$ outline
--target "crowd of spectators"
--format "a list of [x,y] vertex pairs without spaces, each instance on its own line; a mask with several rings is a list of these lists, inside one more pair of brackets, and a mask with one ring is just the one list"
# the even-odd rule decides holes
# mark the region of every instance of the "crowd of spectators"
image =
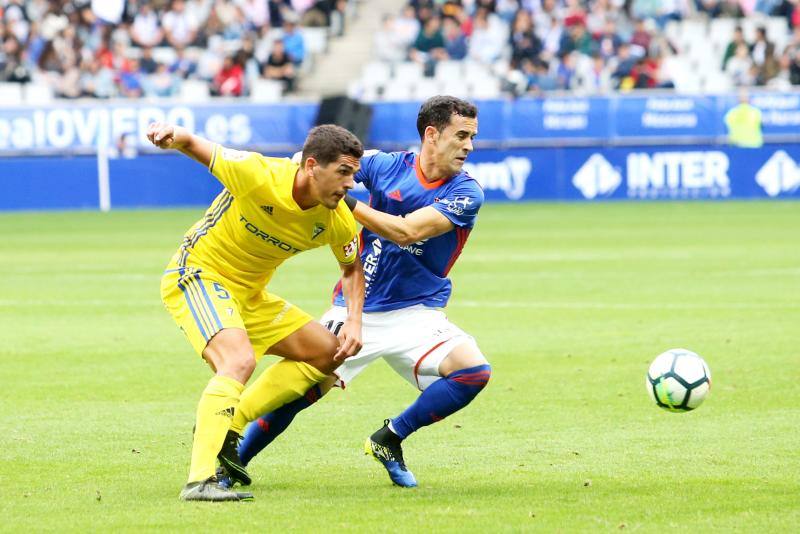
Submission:
[[68,98],[89,97],[165,97],[178,95],[182,80],[191,79],[206,81],[212,95],[235,97],[246,95],[253,80],[260,78],[280,80],[288,91],[293,90],[298,69],[307,58],[305,43],[298,26],[327,27],[334,33],[342,33],[346,0],[0,0],[0,82],[44,83],[52,87],[56,96]]
[[[800,0],[412,0],[399,14],[385,16],[381,30],[373,40],[378,60],[389,62],[412,61],[422,65],[427,76],[432,76],[437,63],[444,60],[465,60],[491,66],[506,65],[501,73],[505,90],[519,94],[558,90],[569,90],[586,94],[600,94],[618,90],[674,87],[676,74],[666,67],[666,58],[684,53],[680,43],[668,38],[664,28],[672,22],[689,18],[707,20],[719,17],[739,18],[755,14],[786,17],[786,33],[795,28],[795,37],[785,50],[779,50],[767,39],[765,29],[759,29],[754,42],[747,43],[740,29],[725,53],[723,68],[736,86],[800,84],[800,23]],[[710,46],[706,53],[714,53]]]

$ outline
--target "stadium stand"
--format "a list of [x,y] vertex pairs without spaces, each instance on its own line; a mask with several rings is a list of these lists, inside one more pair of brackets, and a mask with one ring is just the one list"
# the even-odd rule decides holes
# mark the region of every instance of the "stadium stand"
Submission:
[[[346,72],[356,72],[347,94],[365,101],[421,99],[439,92],[485,100],[503,95],[539,95],[565,90],[582,96],[637,89],[674,89],[685,94],[722,94],[740,86],[760,86],[784,90],[800,83],[800,8],[796,2],[777,0],[413,0],[398,9],[400,2],[377,2],[377,0],[0,0],[0,105],[42,104],[57,98],[174,97],[188,102],[202,102],[214,97],[249,98],[259,102],[274,102],[302,89],[303,81],[314,80],[316,64],[331,49],[331,38],[344,34],[345,21],[360,4],[381,28],[372,34],[372,59],[351,71],[352,57],[333,58],[349,64]],[[312,97],[337,83],[329,83],[330,68],[309,85]],[[392,10],[381,19],[374,12]]]
[[278,100],[296,88],[296,79],[313,71],[315,58],[327,50],[329,37],[343,34],[345,13],[353,7],[344,0],[0,0],[0,105],[41,104],[56,98],[108,98],[173,97],[192,102],[202,102],[213,96],[250,97],[260,102]]
[[[439,1],[413,0],[398,13],[386,14],[380,32],[373,37],[374,60],[365,66],[360,77],[349,85],[348,95],[368,101],[409,99],[440,92],[478,99],[496,98],[504,94],[517,95],[568,91],[574,94],[591,95],[638,89],[672,89],[685,94],[721,94],[742,86],[764,86],[783,90],[800,83],[800,9],[797,2],[714,0],[652,2],[644,0],[489,0]],[[732,46],[738,28],[741,37]]]

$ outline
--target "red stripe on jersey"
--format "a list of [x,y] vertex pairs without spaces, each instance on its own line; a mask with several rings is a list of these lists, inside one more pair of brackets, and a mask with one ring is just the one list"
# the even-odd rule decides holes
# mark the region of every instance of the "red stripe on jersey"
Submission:
[[457,259],[460,255],[464,247],[469,236],[470,230],[465,228],[460,227],[456,227],[456,231],[457,243],[456,248],[453,253],[444,271],[443,276],[446,277]]
[[334,288],[332,295],[332,303],[335,301],[336,297],[342,289],[342,283],[341,279],[340,279]]

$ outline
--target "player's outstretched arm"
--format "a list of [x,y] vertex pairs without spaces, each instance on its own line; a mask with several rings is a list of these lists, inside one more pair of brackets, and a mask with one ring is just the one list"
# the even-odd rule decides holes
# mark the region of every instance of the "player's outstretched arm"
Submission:
[[214,147],[213,143],[199,136],[193,134],[183,127],[161,122],[154,122],[149,125],[147,131],[147,136],[151,143],[160,148],[165,149],[175,149],[197,161],[207,167],[210,165]]
[[358,353],[362,346],[361,332],[362,328],[362,314],[365,290],[365,281],[362,264],[357,254],[355,261],[351,264],[340,264],[342,271],[342,289],[348,311],[348,317],[338,334],[340,345],[334,359],[339,361]]
[[[433,207],[428,206],[417,210],[403,217],[388,214],[374,209],[362,202],[356,202],[353,211],[355,219],[371,231],[402,246],[406,246],[425,239],[438,236],[452,230],[454,226],[452,222]],[[348,201],[353,204],[354,199]]]

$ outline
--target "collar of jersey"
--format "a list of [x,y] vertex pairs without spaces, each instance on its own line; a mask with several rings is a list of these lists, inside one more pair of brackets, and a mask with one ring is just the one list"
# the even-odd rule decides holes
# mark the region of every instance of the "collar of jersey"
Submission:
[[420,184],[426,189],[430,190],[435,189],[439,187],[444,184],[448,180],[442,179],[432,182],[428,182],[421,167],[420,159],[421,161],[421,154],[416,154],[414,166],[416,175]]

